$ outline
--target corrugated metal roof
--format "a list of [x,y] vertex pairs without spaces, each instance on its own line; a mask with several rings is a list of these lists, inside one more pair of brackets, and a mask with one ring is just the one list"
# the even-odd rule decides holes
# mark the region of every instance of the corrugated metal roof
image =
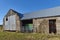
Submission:
[[21,20],[30,19],[34,18],[43,17],[53,16],[60,15],[60,6],[58,7],[57,7],[46,9],[35,12],[27,13],[25,13],[21,19]]

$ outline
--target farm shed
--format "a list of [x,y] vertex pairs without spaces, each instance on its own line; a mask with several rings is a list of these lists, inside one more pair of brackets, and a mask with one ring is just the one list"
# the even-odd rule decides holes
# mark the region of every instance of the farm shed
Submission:
[[3,19],[3,26],[4,30],[10,31],[14,31],[27,32],[31,32],[40,33],[44,33],[48,34],[51,33],[60,34],[60,7],[53,7],[55,8],[51,8],[38,11],[34,12],[26,13],[22,14],[15,11],[11,9],[9,11],[5,16]]
[[20,25],[21,27],[20,20],[20,19],[23,15],[11,9],[10,9],[6,15],[4,16],[3,21],[3,25],[4,27],[3,28],[6,32],[6,30],[9,31],[20,31]]

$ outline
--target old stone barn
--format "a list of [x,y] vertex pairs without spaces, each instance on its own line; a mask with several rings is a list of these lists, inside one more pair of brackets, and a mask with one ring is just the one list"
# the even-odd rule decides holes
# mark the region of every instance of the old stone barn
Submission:
[[10,9],[6,15],[4,16],[3,21],[3,25],[4,31],[14,31],[19,32],[17,31],[22,32],[24,33],[25,32],[29,33],[31,32],[34,33],[32,32],[41,33],[49,33],[47,34],[52,33],[60,34],[60,7],[53,7],[55,8],[51,8],[38,11],[34,12],[26,13],[22,14],[15,11],[11,9]]

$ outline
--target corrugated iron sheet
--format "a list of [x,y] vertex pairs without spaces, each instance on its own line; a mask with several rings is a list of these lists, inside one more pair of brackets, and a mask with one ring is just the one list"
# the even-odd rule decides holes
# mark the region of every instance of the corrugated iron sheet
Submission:
[[25,13],[21,19],[21,20],[28,19],[36,18],[43,17],[54,16],[60,15],[60,6],[58,7],[57,7],[46,9],[35,12],[27,13]]

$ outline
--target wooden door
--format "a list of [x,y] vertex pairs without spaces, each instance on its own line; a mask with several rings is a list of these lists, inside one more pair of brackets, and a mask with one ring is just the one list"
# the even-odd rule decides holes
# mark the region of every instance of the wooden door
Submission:
[[56,33],[56,20],[54,18],[53,20],[49,20],[49,33]]

